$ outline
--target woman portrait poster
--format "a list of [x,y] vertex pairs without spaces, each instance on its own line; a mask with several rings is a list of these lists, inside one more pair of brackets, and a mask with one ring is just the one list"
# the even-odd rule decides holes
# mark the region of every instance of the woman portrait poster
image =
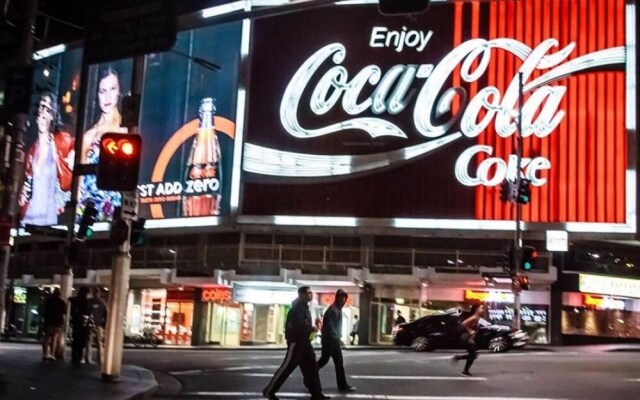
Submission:
[[35,125],[37,132],[37,137],[27,152],[25,167],[25,177],[18,201],[20,209],[22,223],[43,226],[54,225],[58,223],[58,215],[64,211],[65,203],[69,201],[74,157],[74,140],[61,123],[58,111],[58,103],[57,96],[50,92],[45,92],[40,95],[35,114]]
[[[118,64],[105,64],[93,69],[95,86],[89,88],[88,116],[93,114],[93,118],[87,117],[87,121],[91,124],[82,137],[81,164],[97,164],[99,159],[100,140],[105,133],[128,133],[127,128],[121,127],[122,117],[120,109],[123,95],[128,91],[131,71],[131,62],[122,62]],[[97,221],[108,221],[112,219],[115,207],[120,206],[121,199],[119,192],[104,191],[97,188],[96,175],[85,175],[81,181],[78,200],[77,219],[82,216],[87,201],[92,201],[98,211]],[[127,71],[129,76],[125,77],[122,71]]]

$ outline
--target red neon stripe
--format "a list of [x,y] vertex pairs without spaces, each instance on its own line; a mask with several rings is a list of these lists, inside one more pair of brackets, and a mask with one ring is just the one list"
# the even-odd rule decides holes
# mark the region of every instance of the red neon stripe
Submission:
[[[476,215],[481,214],[484,218],[485,203],[491,203],[496,201],[496,197],[491,195],[496,193],[494,188],[489,188],[483,185],[476,186],[475,195],[476,200],[475,204],[476,210]],[[479,27],[480,23],[479,13],[480,5],[477,3],[472,3],[471,8],[471,38],[479,38],[480,36]],[[469,100],[477,94],[478,88],[478,82],[474,82],[469,85]],[[485,134],[480,134],[477,139],[477,144],[484,144],[486,139]],[[478,63],[474,62],[473,68],[477,67]],[[478,158],[477,165],[481,162]]]
[[[463,19],[463,3],[457,2],[454,6],[454,26],[453,47],[456,47],[462,43],[463,27],[464,22]],[[460,66],[457,66],[455,70],[454,70],[452,82],[453,87],[457,87],[461,85],[460,70]],[[452,111],[454,115],[459,112],[461,104],[460,100],[457,96],[452,103]]]
[[[586,202],[586,213],[588,221],[596,221],[597,210],[599,206],[597,192],[597,175],[596,132],[596,108],[597,104],[596,99],[598,95],[596,73],[588,73],[586,79],[588,87],[584,89],[589,91],[589,95],[586,96],[587,106],[586,115],[586,128],[587,138],[586,145],[588,180]],[[597,12],[597,6],[592,0],[585,6],[588,24],[588,27],[594,27],[596,23],[595,13]],[[596,51],[596,35],[590,34],[585,37],[588,53]]]
[[[554,186],[558,188],[557,201],[559,207],[557,217],[559,221],[566,221],[568,218],[568,195],[567,186],[569,181],[568,177],[569,155],[559,156],[562,149],[569,149],[569,136],[570,132],[569,127],[570,125],[568,115],[560,126],[560,135],[558,145],[555,149],[555,156],[552,160],[552,166],[558,165],[557,172],[559,178],[557,182]],[[569,16],[569,2],[562,2],[561,11],[558,19],[560,43],[561,48],[567,45],[569,38],[570,21]],[[568,110],[569,100],[568,96],[571,92],[570,88],[572,80],[568,79],[564,82],[568,91],[561,104],[562,110]],[[569,21],[566,24],[562,21]]]
[[[601,111],[606,109],[606,89],[604,73],[598,73],[596,77],[596,99],[597,103],[596,108],[597,112],[596,117],[596,135],[595,139],[596,153],[596,189],[597,199],[596,222],[604,222],[606,219],[606,183],[605,179],[606,171],[606,142],[605,117]],[[606,26],[606,13],[605,11],[606,1],[600,1],[596,3],[597,9],[597,14],[595,18],[597,25],[602,27]],[[599,50],[606,48],[606,39],[604,34],[596,36],[597,41],[596,48]]]
[[[577,111],[578,89],[578,82],[577,78],[570,78],[569,105],[568,109],[572,111],[569,114],[569,146],[562,150],[563,157],[568,160],[567,177],[567,221],[577,221],[577,209],[576,205],[577,195],[577,191],[575,185],[577,181],[577,172],[575,160],[570,156],[577,151],[578,142],[576,139],[576,133],[578,129],[578,115]],[[569,24],[571,32],[569,36],[572,39],[578,36],[578,28],[579,22],[575,16],[574,18],[569,18]],[[576,1],[572,1],[570,6],[568,15],[575,15],[576,11]],[[575,58],[575,51],[570,57],[571,59]]]
[[[616,159],[617,163],[616,170],[616,192],[617,196],[616,200],[616,220],[621,222],[625,221],[626,199],[625,176],[625,170],[627,163],[627,150],[625,114],[625,107],[617,107],[615,112],[616,118],[616,126],[619,127],[616,131],[616,151],[617,155]],[[616,3],[617,7],[617,11],[615,21],[616,29],[616,46],[624,45],[625,2],[621,0]],[[618,73],[616,76],[616,94],[620,104],[626,104],[624,75]]]
[[[607,146],[606,147],[606,197],[606,221],[614,221],[618,222],[616,216],[616,201],[617,193],[615,184],[616,180],[615,168],[616,164],[615,159],[616,129],[614,109],[616,101],[615,80],[615,73],[606,73],[606,108],[604,109],[606,121],[605,132]],[[615,37],[615,23],[606,23],[606,47],[614,47],[616,42]],[[607,0],[606,15],[606,22],[610,21],[612,17],[615,17],[615,0]]]

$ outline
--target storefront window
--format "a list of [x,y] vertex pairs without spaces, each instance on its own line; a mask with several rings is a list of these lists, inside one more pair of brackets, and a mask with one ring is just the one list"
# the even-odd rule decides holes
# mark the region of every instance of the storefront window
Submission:
[[563,306],[562,315],[562,333],[568,335],[580,335],[625,338],[640,338],[640,313],[631,311],[610,309],[611,310],[599,309],[595,309],[583,306],[576,307],[570,306]]

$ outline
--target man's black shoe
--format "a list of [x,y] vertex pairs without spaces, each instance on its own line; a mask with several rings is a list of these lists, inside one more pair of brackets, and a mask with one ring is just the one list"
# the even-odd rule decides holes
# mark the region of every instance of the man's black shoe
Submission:
[[345,386],[347,387],[339,388],[340,393],[341,392],[352,392],[356,391],[356,387],[352,386]]
[[279,398],[274,394],[276,393],[268,393],[266,390],[262,392],[262,393],[264,397],[270,400],[279,400]]

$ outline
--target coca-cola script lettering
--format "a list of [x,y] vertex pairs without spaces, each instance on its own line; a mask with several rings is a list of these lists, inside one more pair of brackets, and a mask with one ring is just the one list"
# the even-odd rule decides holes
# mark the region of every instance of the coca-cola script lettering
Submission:
[[[522,60],[519,72],[523,74],[525,101],[522,106],[522,136],[544,138],[552,134],[567,114],[559,107],[567,91],[566,86],[549,84],[594,67],[623,65],[625,61],[625,47],[616,47],[595,52],[568,60],[576,47],[573,42],[560,49],[558,39],[548,38],[532,48],[514,39],[504,38],[488,40],[478,38],[464,42],[452,50],[436,64],[396,64],[384,71],[375,64],[367,65],[359,71],[349,71],[343,64],[349,54],[344,45],[336,42],[322,47],[302,63],[289,82],[283,94],[279,113],[282,126],[288,134],[300,139],[309,139],[351,130],[359,130],[374,139],[387,136],[408,139],[407,132],[383,117],[411,111],[415,131],[425,139],[424,143],[385,153],[362,155],[320,155],[289,152],[246,143],[244,171],[291,178],[324,177],[343,175],[382,168],[426,154],[462,137],[475,138],[492,125],[500,138],[508,138],[516,133],[517,102],[519,93],[518,75],[513,76],[504,94],[494,86],[483,87],[470,99],[462,87],[443,87],[458,70],[463,82],[477,82],[484,77],[497,51],[509,52]],[[496,186],[506,177],[514,179],[519,170],[538,187],[548,182],[541,172],[553,168],[546,157],[525,158],[519,169],[514,154],[508,160],[492,157],[495,149],[486,145],[475,145],[461,153],[455,165],[455,176],[461,184],[468,186]],[[404,30],[398,32],[382,27],[373,27],[368,41],[370,48],[389,47],[399,51],[419,51],[427,57],[432,32]],[[298,119],[299,110],[308,109],[319,118],[338,107],[347,114],[344,119],[320,126],[304,127]],[[446,122],[434,123],[434,116],[439,117],[452,112],[452,104],[457,98],[462,106]],[[475,158],[480,153],[488,157],[478,164]],[[537,70],[544,72],[533,80],[533,72]],[[412,89],[418,89],[414,101]],[[305,92],[309,102],[302,102]],[[365,112],[376,116],[359,116]]]

